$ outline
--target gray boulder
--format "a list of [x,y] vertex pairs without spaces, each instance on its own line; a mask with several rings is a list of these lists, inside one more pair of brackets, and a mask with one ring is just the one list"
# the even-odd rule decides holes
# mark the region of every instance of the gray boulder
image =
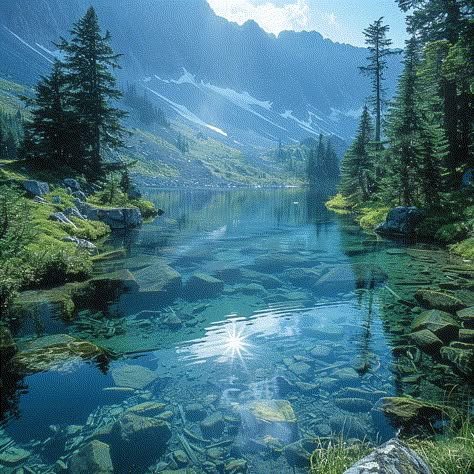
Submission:
[[61,196],[56,196],[58,195],[54,196],[53,195],[52,202],[52,203],[56,205],[60,205],[62,201],[61,198]]
[[95,207],[76,198],[75,205],[81,214],[91,220],[98,220],[103,222],[108,225],[113,229],[124,229],[136,227],[142,224],[142,218],[140,210],[137,208],[111,208],[107,209]]
[[96,245],[89,241],[84,239],[80,239],[76,237],[70,236],[69,236],[62,239],[64,242],[68,242],[73,243],[79,248],[87,250],[89,252],[94,255],[98,254],[98,249]]
[[49,220],[55,221],[73,226],[75,229],[76,225],[63,213],[61,212],[58,212],[54,213],[49,216]]
[[70,458],[68,474],[88,474],[92,473],[97,474],[112,474],[114,470],[110,453],[110,448],[107,444],[97,440],[93,440],[85,445]]
[[410,474],[414,473],[423,474],[432,474],[432,472],[427,464],[409,447],[397,439],[393,439],[377,448],[370,454],[359,461],[343,473],[346,474]]
[[68,217],[75,217],[81,220],[86,220],[85,218],[79,211],[76,207],[72,207],[64,210],[64,214]]
[[71,178],[67,178],[63,180],[64,185],[69,188],[73,191],[81,191],[81,186],[79,182],[75,179]]
[[74,191],[73,193],[72,191],[72,196],[83,201],[85,201],[87,197],[87,195],[82,191]]
[[375,230],[378,233],[383,235],[406,236],[414,235],[419,224],[423,221],[424,215],[422,211],[415,207],[405,207],[401,206],[390,210],[388,214],[385,222],[377,226]]
[[29,193],[32,195],[37,196],[42,196],[49,193],[50,191],[48,183],[34,180],[28,180],[23,182],[23,186],[27,191]]

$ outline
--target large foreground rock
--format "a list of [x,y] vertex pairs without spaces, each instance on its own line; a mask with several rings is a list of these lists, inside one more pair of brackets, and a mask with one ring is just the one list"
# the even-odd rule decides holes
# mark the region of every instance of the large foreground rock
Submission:
[[385,222],[376,227],[375,231],[383,235],[391,236],[399,236],[406,237],[413,236],[415,233],[418,225],[422,222],[424,215],[420,210],[415,207],[405,207],[401,206],[390,210],[388,214]]
[[156,293],[164,296],[175,297],[182,291],[182,275],[168,265],[162,262],[153,265],[134,272],[134,276],[140,288],[140,292],[152,293]]
[[107,444],[97,440],[93,440],[85,445],[70,458],[68,474],[113,474],[113,466],[110,454],[110,448]]
[[426,463],[409,447],[397,439],[392,439],[376,449],[370,454],[345,471],[344,474],[431,474],[432,472]]
[[136,227],[142,224],[143,220],[139,208],[112,208],[106,209],[95,207],[78,199],[75,200],[75,205],[82,215],[88,219],[101,221],[108,225],[113,229],[126,229]]
[[440,353],[442,358],[450,362],[463,374],[469,377],[474,377],[474,344],[470,344],[459,342],[454,342],[449,345],[451,346],[442,347]]
[[450,313],[455,313],[461,309],[466,308],[466,304],[457,297],[441,291],[430,290],[426,289],[418,289],[415,295],[416,300],[420,303],[420,305],[429,309],[436,309]]

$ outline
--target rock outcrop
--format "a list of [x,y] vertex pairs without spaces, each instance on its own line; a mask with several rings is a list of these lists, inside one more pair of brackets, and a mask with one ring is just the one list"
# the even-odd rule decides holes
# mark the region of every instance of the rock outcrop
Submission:
[[48,183],[40,181],[32,180],[28,180],[23,182],[23,186],[29,194],[30,194],[34,196],[42,196],[49,193],[50,191]]
[[431,474],[432,472],[427,464],[409,447],[397,439],[393,439],[377,448],[371,453],[359,461],[343,473],[346,474],[410,474],[414,473],[423,474]]
[[375,230],[378,233],[384,235],[397,237],[409,237],[415,235],[418,225],[422,222],[424,215],[422,211],[415,207],[405,207],[401,206],[390,210],[388,214],[385,222],[377,226]]
[[110,453],[110,448],[107,444],[97,440],[93,440],[85,445],[70,458],[68,474],[83,474],[87,473],[102,474],[112,474],[114,470]]
[[97,220],[103,222],[111,227],[111,229],[126,229],[136,227],[142,224],[143,220],[139,208],[100,208],[93,206],[78,199],[75,200],[75,205],[81,214],[89,220]]

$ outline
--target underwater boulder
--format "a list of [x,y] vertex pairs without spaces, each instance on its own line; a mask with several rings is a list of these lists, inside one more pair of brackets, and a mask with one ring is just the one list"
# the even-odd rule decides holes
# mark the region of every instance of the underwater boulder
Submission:
[[92,343],[84,340],[77,339],[65,334],[57,334],[59,335],[46,336],[35,339],[25,344],[21,349],[9,362],[9,367],[18,373],[27,374],[59,369],[64,365],[69,362],[95,359],[106,356],[104,350]]
[[96,474],[112,474],[114,471],[112,461],[110,454],[110,446],[98,440],[93,440],[81,447],[78,452],[74,453],[69,462],[68,474],[87,474],[91,473]]
[[428,309],[436,309],[454,314],[461,309],[466,308],[466,304],[458,298],[452,295],[442,292],[433,290],[419,289],[414,296],[420,305]]
[[433,332],[427,329],[423,329],[409,334],[409,338],[414,345],[418,346],[422,350],[427,353],[433,356],[439,354],[439,349],[443,346],[443,341],[436,336]]
[[459,342],[453,342],[449,346],[441,347],[440,353],[442,358],[450,362],[463,374],[469,377],[474,377],[474,344],[470,344]]
[[460,325],[450,314],[439,310],[430,310],[422,313],[416,317],[412,324],[412,330],[416,331],[424,329],[428,329],[443,341],[446,342],[450,341],[458,337]]
[[280,439],[286,443],[295,441],[298,436],[298,429],[297,420],[292,406],[288,400],[259,400],[250,402],[243,407],[241,412],[242,420],[246,433],[253,438],[262,438],[268,435]]
[[197,299],[214,297],[220,294],[224,288],[224,282],[210,275],[200,272],[196,272],[191,277],[187,283],[185,289],[186,298],[192,300]]

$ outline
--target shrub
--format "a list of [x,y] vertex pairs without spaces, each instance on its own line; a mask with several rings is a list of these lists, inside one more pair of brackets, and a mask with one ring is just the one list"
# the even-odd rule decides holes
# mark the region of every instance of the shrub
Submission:
[[450,246],[450,250],[455,253],[467,259],[474,259],[474,236],[465,240],[454,245]]
[[158,215],[158,212],[153,203],[149,201],[141,199],[137,199],[137,200],[130,201],[132,205],[139,208],[143,218],[149,218],[154,217]]

